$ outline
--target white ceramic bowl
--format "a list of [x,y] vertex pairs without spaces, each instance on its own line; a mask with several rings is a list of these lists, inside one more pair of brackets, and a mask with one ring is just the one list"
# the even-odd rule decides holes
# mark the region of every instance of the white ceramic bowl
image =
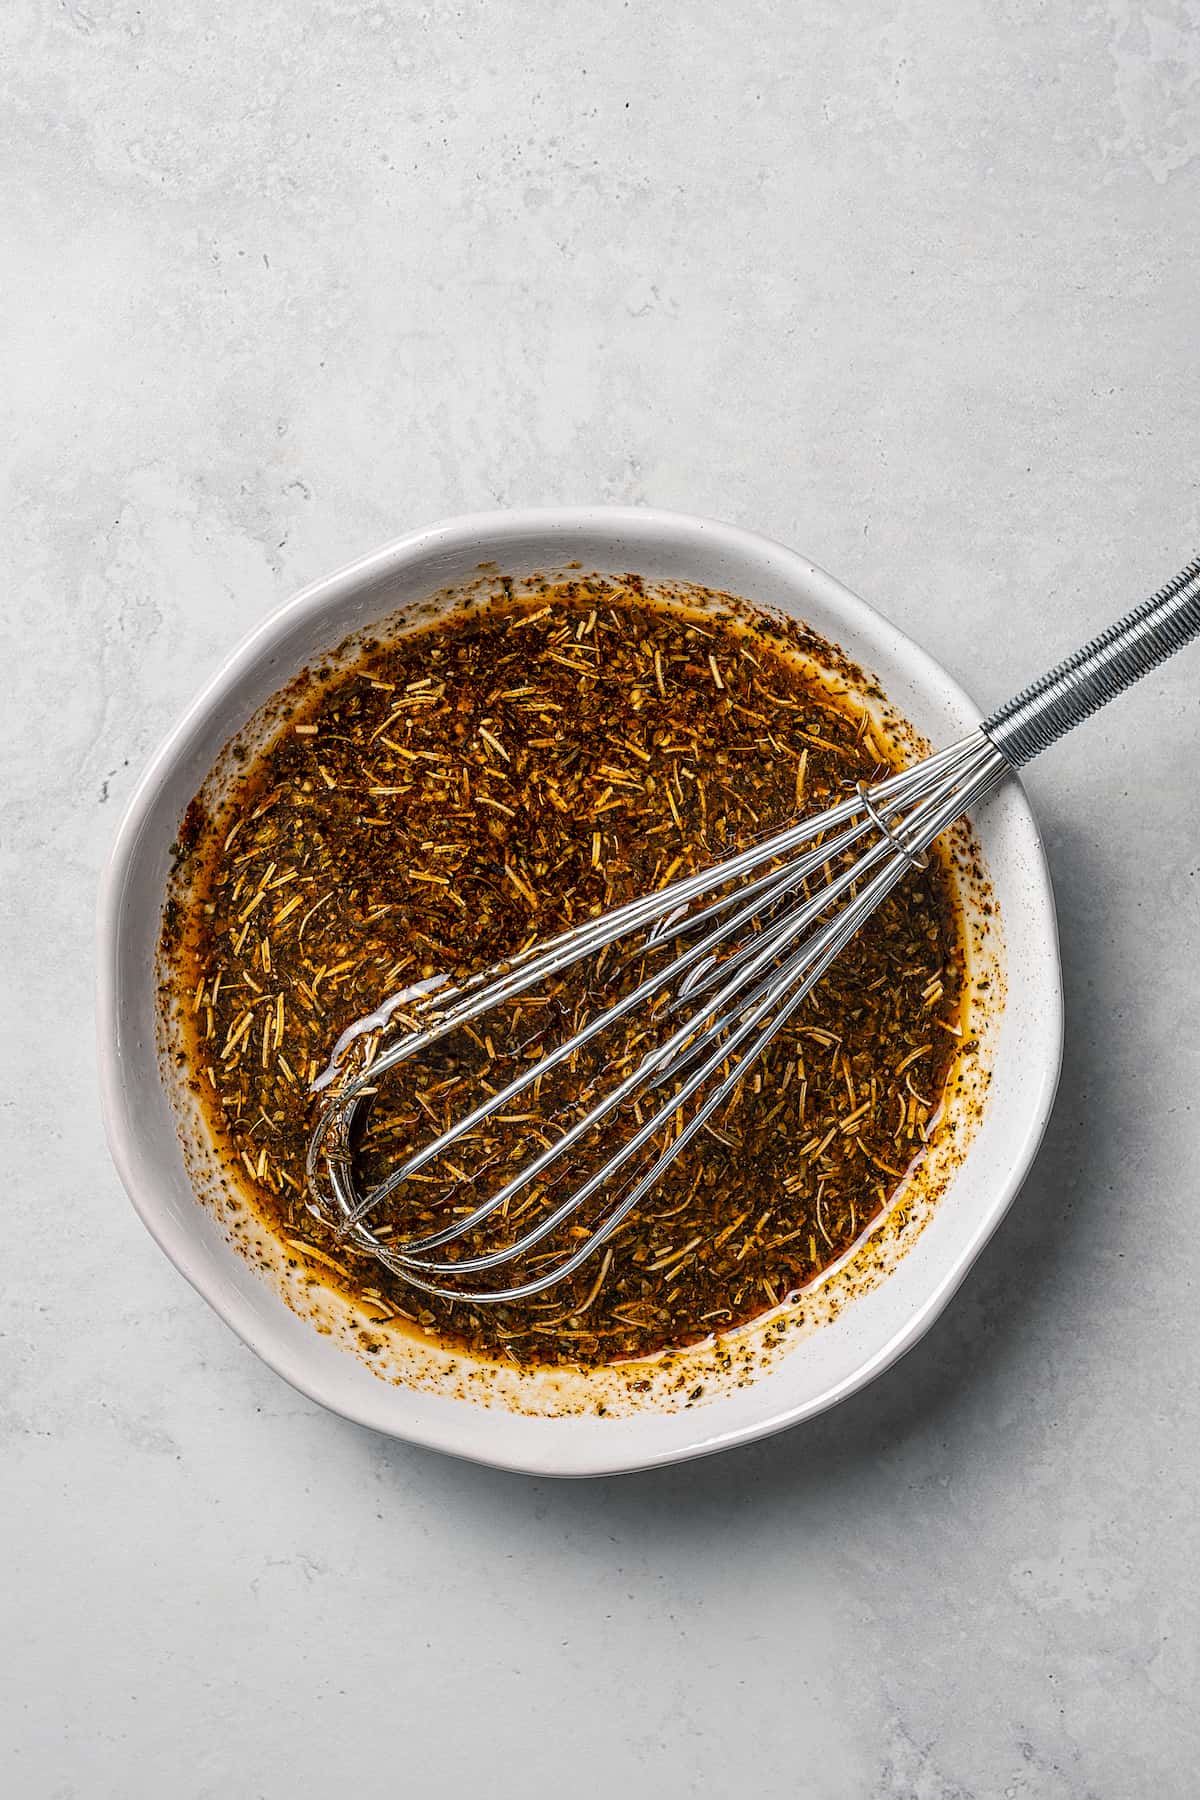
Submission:
[[1062,1048],[1061,985],[1052,897],[1038,830],[1018,781],[1012,779],[979,811],[975,827],[1002,921],[1006,1003],[991,1029],[989,1094],[981,1125],[921,1234],[888,1274],[782,1355],[757,1379],[693,1406],[557,1417],[474,1400],[459,1389],[384,1379],[334,1333],[322,1336],[232,1246],[216,1215],[196,1201],[156,1051],[155,955],[171,845],[183,810],[228,741],[270,696],[317,655],[395,609],[474,578],[484,562],[518,577],[567,565],[727,590],[803,618],[874,674],[891,700],[934,745],[949,742],[976,723],[980,713],[954,681],[917,646],[828,575],[783,546],[726,524],[651,510],[594,508],[481,515],[456,519],[410,535],[305,590],[266,620],[236,649],[159,750],[132,798],[103,878],[99,906],[98,1035],[103,1110],[113,1159],[138,1213],[167,1255],[234,1330],[276,1371],[315,1400],[356,1421],[394,1435],[498,1466],[562,1476],[607,1473],[674,1461],[751,1440],[818,1413],[862,1386],[912,1346],[941,1311],[1009,1206],[1037,1150],[1052,1104]]

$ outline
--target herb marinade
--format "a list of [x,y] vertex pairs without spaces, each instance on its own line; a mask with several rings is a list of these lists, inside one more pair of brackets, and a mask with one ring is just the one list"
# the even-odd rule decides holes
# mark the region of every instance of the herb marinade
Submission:
[[725,856],[748,838],[841,797],[846,783],[879,776],[887,760],[866,716],[835,694],[801,658],[801,628],[650,602],[636,582],[585,576],[365,646],[354,665],[320,670],[292,686],[283,724],[267,750],[244,765],[217,817],[189,808],[163,937],[175,1000],[186,1021],[188,1070],[231,1174],[294,1257],[354,1298],[368,1321],[396,1320],[478,1353],[534,1363],[613,1361],[703,1339],[773,1308],[845,1252],[884,1206],[935,1127],[947,1074],[958,1048],[962,959],[957,909],[938,861],[896,889],[718,1114],[594,1261],[568,1281],[519,1306],[474,1308],[424,1297],[336,1241],[304,1204],[304,1156],[316,1112],[309,1088],[341,1030],[399,987],[433,973],[466,974],[583,918]]

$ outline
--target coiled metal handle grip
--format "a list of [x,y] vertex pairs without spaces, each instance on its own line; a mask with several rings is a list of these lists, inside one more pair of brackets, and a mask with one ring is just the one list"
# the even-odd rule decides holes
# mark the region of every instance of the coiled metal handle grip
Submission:
[[1200,562],[1199,558],[1183,569],[1171,582],[992,713],[981,725],[985,734],[1013,767],[1020,767],[1076,725],[1082,722],[1200,633]]

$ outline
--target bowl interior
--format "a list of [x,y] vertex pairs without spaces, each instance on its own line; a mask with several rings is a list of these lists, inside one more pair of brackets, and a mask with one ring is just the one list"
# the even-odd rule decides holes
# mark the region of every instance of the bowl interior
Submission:
[[98,1022],[103,1105],[114,1160],[139,1213],[166,1253],[235,1330],[282,1375],[314,1399],[375,1428],[500,1466],[565,1474],[605,1472],[678,1459],[764,1434],[821,1410],[860,1386],[912,1344],[940,1310],[1003,1215],[1032,1159],[1049,1113],[1061,1051],[1061,993],[1052,899],[1039,834],[1019,783],[1010,780],[975,816],[976,832],[1002,922],[1006,1003],[992,1026],[990,1091],[982,1123],[926,1227],[886,1280],[854,1300],[757,1380],[700,1406],[619,1416],[542,1416],[476,1402],[468,1394],[385,1381],[331,1337],[319,1335],[231,1245],[217,1215],[197,1202],[157,1060],[155,961],[161,908],[178,820],[227,742],[268,699],[317,655],[390,612],[476,578],[483,563],[518,577],[576,562],[586,569],[724,589],[803,619],[873,673],[893,704],[935,745],[951,741],[978,722],[979,712],[951,679],[909,640],[830,577],[780,545],[725,525],[647,510],[596,510],[466,518],[413,535],[305,591],[264,623],[236,650],[157,755],[129,805],[104,880],[100,901]]

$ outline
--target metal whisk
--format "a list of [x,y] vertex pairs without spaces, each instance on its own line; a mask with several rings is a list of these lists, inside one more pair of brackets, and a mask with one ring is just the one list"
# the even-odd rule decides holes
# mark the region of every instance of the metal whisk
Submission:
[[[327,1096],[307,1156],[310,1207],[344,1240],[371,1254],[417,1290],[482,1305],[523,1301],[571,1275],[601,1248],[720,1107],[866,920],[937,838],[1002,780],[1200,633],[1200,561],[1193,562],[1151,598],[1007,702],[953,746],[708,868],[594,918],[456,985],[435,976],[394,996],[343,1035],[317,1087]],[[366,1189],[357,1181],[355,1145],[385,1076],[469,1029],[492,1052],[487,1022],[589,960],[603,991],[593,1017],[562,1019],[560,1035],[497,1089],[482,1080],[478,1102],[407,1153],[385,1177]],[[444,1226],[397,1239],[394,1227],[367,1224],[387,1200],[433,1167],[460,1201]],[[537,1153],[510,1167],[494,1155],[468,1181],[461,1152],[490,1140],[509,1107],[530,1096],[536,1121]],[[591,1055],[597,1072],[558,1114],[538,1111],[543,1088]],[[521,1263],[541,1243],[567,1238],[561,1253],[521,1279]],[[470,1248],[485,1227],[507,1235],[497,1247]],[[498,1184],[479,1198],[477,1184],[499,1162]],[[605,1033],[625,1033],[607,1059]],[[532,1223],[514,1228],[537,1196]],[[615,978],[633,969],[632,986]]]

